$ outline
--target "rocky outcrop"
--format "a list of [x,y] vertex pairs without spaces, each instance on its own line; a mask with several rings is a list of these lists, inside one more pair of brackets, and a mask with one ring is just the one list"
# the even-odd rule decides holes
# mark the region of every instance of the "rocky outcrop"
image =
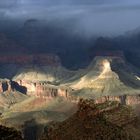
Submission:
[[2,93],[6,91],[7,92],[18,91],[25,94],[27,93],[27,88],[23,86],[18,84],[17,82],[6,79],[2,80],[0,82],[0,93]]
[[70,90],[71,89],[68,89],[64,87],[62,87],[51,85],[46,82],[35,82],[20,80],[16,82],[17,81],[11,81],[7,79],[8,80],[1,80],[0,83],[0,93],[7,91],[9,91],[7,92],[13,91],[15,90],[28,95],[31,96],[41,97],[46,98],[52,98],[60,96],[61,97],[68,98]]
[[126,103],[127,105],[131,105],[140,104],[140,95],[136,96],[127,96],[126,99]]
[[[94,102],[94,100],[84,100],[82,98],[78,104],[78,111],[71,117],[63,122],[58,123],[54,123],[50,124],[50,126],[45,128],[44,133],[41,139],[42,140],[120,140],[118,139],[125,140],[132,140],[133,138],[134,137],[130,135],[132,134],[127,133],[123,128],[118,126],[112,122],[109,122],[105,117],[105,113],[108,112],[111,114],[111,111],[117,108],[119,111],[118,105],[114,108],[110,108],[110,105],[107,103],[96,105]],[[121,117],[117,119],[121,119]]]
[[6,79],[4,80],[0,80],[0,93],[7,91],[10,91],[8,92],[12,91],[11,83],[10,80]]
[[61,87],[54,86],[50,85],[47,85],[37,84],[36,90],[37,88],[36,95],[39,97],[45,97],[43,98],[47,97],[46,98],[50,97],[54,98],[55,97],[64,97],[66,100],[70,94],[69,95],[69,90],[65,88]]
[[23,65],[27,64],[25,65],[34,64],[43,65],[47,66],[45,65],[54,66],[59,66],[61,62],[60,61],[59,57],[55,56],[57,55],[48,54],[44,54],[30,55],[24,55],[26,54],[22,55],[2,55],[1,53],[0,58],[0,64],[18,64]]
[[127,95],[124,95],[120,96],[104,96],[95,100],[96,103],[103,103],[107,101],[116,101],[120,103],[120,104],[127,105],[133,105],[140,104],[140,95],[132,95],[134,96]]
[[131,65],[126,62],[125,61],[123,58],[119,57],[109,57],[97,56],[89,66],[88,68],[82,71],[82,70],[77,74],[77,78],[76,75],[67,85],[76,90],[77,90],[77,94],[88,98],[89,96],[92,97],[94,93],[95,96],[111,95],[117,95],[119,96],[120,94],[125,95],[130,95],[139,94],[140,92],[140,85],[139,74],[138,70]]
[[[96,104],[103,103],[107,102],[108,101],[112,101],[110,102],[114,101],[118,102],[123,105],[131,105],[129,106],[133,105],[137,105],[140,104],[140,95],[124,95],[120,96],[103,96],[99,98],[94,99],[94,100]],[[76,99],[76,98],[69,96],[68,95],[68,100],[73,100],[71,101],[78,102],[79,100],[79,98]]]
[[27,91],[27,94],[31,95],[35,95],[36,94],[36,90],[35,86],[36,88],[36,83],[33,83],[30,81],[18,80],[20,81],[15,81],[19,84],[18,85],[26,87]]
[[0,126],[0,139],[3,140],[23,140],[21,132],[18,131],[13,128],[9,128],[2,126]]
[[16,82],[19,84],[19,85],[27,88],[27,93],[29,96],[33,96],[46,98],[50,98],[61,97],[68,98],[70,95],[71,88],[61,87],[49,84],[48,82],[35,82],[20,80]]

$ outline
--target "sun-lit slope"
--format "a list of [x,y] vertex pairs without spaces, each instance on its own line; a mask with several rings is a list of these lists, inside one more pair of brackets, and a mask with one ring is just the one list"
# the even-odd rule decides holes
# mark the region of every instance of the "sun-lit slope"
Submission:
[[0,111],[4,111],[4,109],[6,109],[10,107],[15,104],[20,102],[23,101],[29,97],[19,92],[7,92],[9,91],[2,93],[0,95]]
[[[83,95],[85,94],[85,96],[89,94],[98,93],[93,95],[112,95],[131,94],[139,94],[140,90],[140,81],[136,76],[136,74],[131,73],[131,74],[125,69],[122,67],[116,67],[117,70],[121,69],[122,72],[117,73],[117,71],[113,71],[112,68],[112,60],[114,65],[115,65],[115,59],[121,63],[123,63],[123,61],[121,58],[105,57],[96,57],[95,59],[87,69],[85,70],[84,75],[80,74],[82,75],[81,77],[69,82],[67,85],[74,89],[80,96],[80,92],[82,96]],[[128,77],[126,78],[122,78],[126,76]],[[136,82],[131,82],[134,81]]]
[[20,80],[35,81],[43,81],[54,82],[58,82],[68,78],[74,75],[74,72],[70,71],[66,69],[61,66],[54,67],[48,66],[29,66],[31,67],[26,67],[19,70],[17,74],[13,77],[13,80]]

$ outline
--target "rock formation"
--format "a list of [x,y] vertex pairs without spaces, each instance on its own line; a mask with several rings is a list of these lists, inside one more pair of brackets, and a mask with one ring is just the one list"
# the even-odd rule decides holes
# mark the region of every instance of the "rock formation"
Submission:
[[10,80],[6,79],[1,79],[0,82],[0,93],[7,91],[9,92],[12,91],[11,83]]
[[115,109],[118,109],[118,105],[116,104],[114,108],[111,108],[108,103],[97,105],[95,105],[93,100],[83,100],[81,99],[78,105],[78,111],[71,117],[63,122],[59,123],[54,123],[50,124],[50,126],[45,128],[44,133],[41,139],[42,140],[99,140],[125,140],[134,140],[134,137],[129,134],[123,127],[118,126],[107,120],[104,114],[107,112],[110,112]]
[[52,85],[47,82],[38,82],[40,81],[36,82],[38,81],[34,82],[21,80],[16,82],[21,86],[23,86],[27,88],[27,95],[32,96],[47,98],[51,98],[60,97],[68,98],[70,95],[70,91],[71,93],[72,89],[64,87]]
[[6,92],[10,92],[9,93],[14,91],[18,91],[24,94],[28,93],[27,92],[27,88],[21,85],[20,85],[16,82],[11,80],[5,79],[1,79],[0,82],[0,93]]
[[128,64],[127,63],[123,58],[119,57],[107,57],[97,56],[89,66],[87,69],[79,71],[79,73],[72,78],[71,79],[68,83],[65,83],[65,85],[70,87],[75,90],[75,95],[85,98],[91,97],[91,98],[103,96],[111,96],[130,95],[139,95],[140,91],[140,81],[138,80],[139,74],[138,70],[132,66]]
[[[139,105],[140,103],[140,95],[123,95],[121,96],[104,96],[97,98],[94,99],[94,100],[96,104],[103,103],[107,102],[108,101],[112,101],[110,102],[114,101],[118,102],[122,105],[130,105],[128,106]],[[70,94],[68,95],[66,99],[71,101],[72,102],[78,102],[80,97],[70,96]]]
[[0,126],[0,139],[3,140],[23,140],[21,133],[13,128],[9,128],[2,126]]
[[107,101],[116,101],[120,103],[120,104],[127,105],[135,105],[140,104],[140,95],[132,95],[134,96],[127,95],[123,95],[121,96],[104,96],[99,98],[94,101],[97,103],[103,103]]

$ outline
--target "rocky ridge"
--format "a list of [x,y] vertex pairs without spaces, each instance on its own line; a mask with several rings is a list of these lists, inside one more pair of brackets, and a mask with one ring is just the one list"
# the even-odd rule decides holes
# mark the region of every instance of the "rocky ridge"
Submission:
[[[107,102],[103,104],[101,104],[95,105],[94,101],[92,100],[85,100],[81,99],[78,105],[78,111],[71,117],[63,122],[58,123],[54,123],[54,122],[47,127],[45,129],[42,137],[41,140],[59,140],[57,139],[65,140],[65,139],[69,140],[73,139],[74,140],[98,140],[96,139],[109,140],[113,139],[115,140],[119,139],[124,140],[135,140],[135,137],[133,136],[125,130],[122,126],[118,126],[117,123],[114,123],[110,121],[105,116],[106,113],[111,114],[112,111],[115,110],[120,110],[121,106],[116,102],[110,102],[112,103]],[[121,117],[119,117],[118,120],[120,119],[121,121]],[[127,119],[131,118],[133,117],[130,117]],[[124,115],[123,113],[122,116]]]

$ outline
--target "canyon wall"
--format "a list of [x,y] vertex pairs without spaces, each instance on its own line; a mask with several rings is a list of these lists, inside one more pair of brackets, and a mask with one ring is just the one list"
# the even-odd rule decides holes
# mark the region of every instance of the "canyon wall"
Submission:
[[[4,92],[5,91],[10,91],[8,92],[15,90],[19,91],[26,94],[30,96],[35,96],[39,98],[50,99],[52,99],[56,97],[63,97],[63,98],[72,102],[78,103],[78,102],[80,99],[80,97],[75,97],[77,96],[72,95],[73,90],[69,88],[65,87],[51,85],[45,82],[34,82],[21,80],[16,82],[8,80],[2,80],[4,81],[0,81],[0,93]],[[95,103],[98,104],[103,103],[107,101],[116,101],[120,103],[120,104],[127,105],[135,105],[140,104],[140,95],[121,95],[119,96],[103,96],[99,98],[95,99]]]
[[[136,105],[140,104],[140,95],[122,95],[120,96],[103,96],[99,98],[95,99],[94,98],[95,104],[96,104],[105,103],[103,102],[112,101],[116,101],[123,105]],[[73,96],[68,96],[68,98],[67,99],[73,102],[78,102],[80,98],[81,97],[76,98]]]
[[71,94],[70,93],[71,90],[64,87],[57,86],[51,85],[46,82],[34,82],[28,81],[20,80],[16,82],[19,84],[19,85],[27,88],[27,95],[32,96],[40,97],[45,98],[52,98],[60,96],[60,97],[69,98],[67,97]]
[[47,66],[45,65],[54,66],[58,66],[62,63],[61,62],[58,56],[51,54],[45,54],[31,55],[25,54],[23,55],[0,55],[0,64],[16,64],[25,65],[34,64],[43,65]]
[[[33,83],[25,81],[21,81],[20,80],[19,85],[27,87],[27,94],[31,96],[34,96],[42,98],[49,98],[62,97],[73,102],[78,102],[80,98],[81,97],[72,96],[72,94],[70,94],[74,91],[70,88],[58,86],[54,86],[44,82],[43,84],[43,82],[39,82]],[[102,103],[108,101],[117,101],[121,104],[127,105],[131,105],[140,104],[140,95],[123,95],[119,96],[105,96],[95,99],[95,103]]]
[[140,104],[140,95],[122,95],[120,96],[104,96],[99,98],[95,100],[95,103],[102,103],[108,101],[117,101],[121,104],[128,105],[133,105]]

